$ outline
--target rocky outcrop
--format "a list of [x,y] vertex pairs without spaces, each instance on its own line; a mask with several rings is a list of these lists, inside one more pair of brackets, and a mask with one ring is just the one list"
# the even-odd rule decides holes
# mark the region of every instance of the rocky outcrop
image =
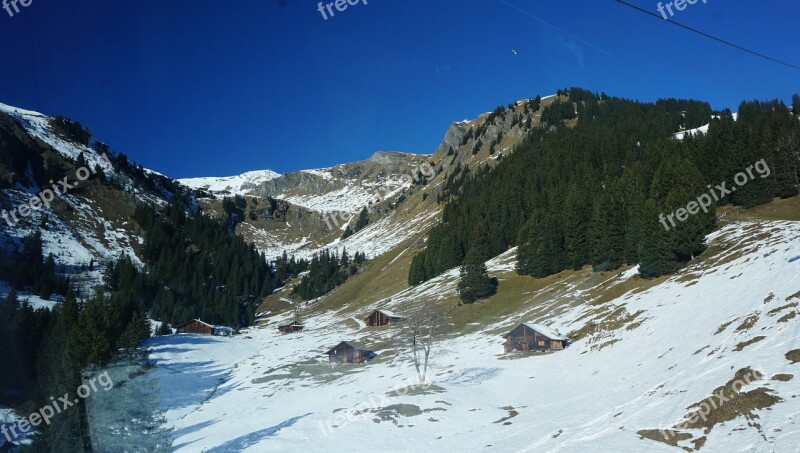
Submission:
[[283,193],[287,189],[298,189],[304,193],[317,194],[340,189],[345,186],[343,181],[335,178],[329,179],[317,174],[306,172],[293,172],[291,173],[286,173],[275,179],[261,183],[258,194],[263,197],[273,197]]

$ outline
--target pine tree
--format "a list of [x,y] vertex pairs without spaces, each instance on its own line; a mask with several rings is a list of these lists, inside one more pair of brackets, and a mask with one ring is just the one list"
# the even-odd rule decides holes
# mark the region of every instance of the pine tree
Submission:
[[535,211],[520,234],[517,269],[520,274],[542,278],[559,272],[565,269],[564,237],[561,224],[557,215],[540,209]]
[[589,251],[588,230],[590,215],[590,206],[588,193],[580,191],[574,184],[570,190],[565,201],[564,206],[563,231],[564,231],[564,251],[567,265],[578,271],[583,265],[589,261]]
[[164,322],[162,322],[156,332],[156,336],[161,336],[172,335],[173,333],[168,323]]
[[85,156],[83,152],[81,152],[78,157],[76,161],[76,166],[78,169],[87,167],[86,166],[86,161]]
[[[118,346],[126,351],[126,353],[131,354],[138,348],[141,342],[149,338],[151,334],[151,330],[146,316],[137,310],[133,315],[130,321],[120,337]],[[238,325],[238,317],[235,315],[228,319],[230,325]],[[235,306],[235,304],[229,304],[229,306]]]
[[467,255],[465,262],[460,271],[460,279],[458,285],[459,296],[462,302],[467,303],[473,303],[478,300],[487,298],[496,293],[498,282],[496,278],[490,278],[484,262],[477,253],[470,251]]
[[366,208],[362,208],[362,209],[356,222],[355,229],[354,231],[357,233],[367,226],[369,222],[368,212]]
[[354,232],[348,224],[343,232],[342,239],[346,239],[354,234]]

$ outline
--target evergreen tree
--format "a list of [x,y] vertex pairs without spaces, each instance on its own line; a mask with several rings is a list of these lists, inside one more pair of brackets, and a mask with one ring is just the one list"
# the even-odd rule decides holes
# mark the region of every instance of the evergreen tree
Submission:
[[565,270],[564,235],[557,215],[543,210],[535,210],[530,219],[521,232],[519,242],[517,269],[520,274],[529,275],[540,278]]
[[360,231],[369,224],[369,219],[368,212],[366,208],[362,208],[356,223],[355,228],[356,233]]
[[564,234],[564,249],[566,264],[576,270],[578,270],[589,261],[589,252],[588,229],[591,209],[590,208],[590,199],[587,192],[579,190],[577,186],[572,185],[565,201],[564,208],[563,228]]
[[161,336],[172,335],[173,333],[168,323],[164,322],[162,322],[156,332],[156,336]]
[[[137,310],[134,313],[130,321],[120,337],[118,346],[123,349],[130,355],[137,349],[142,342],[151,336],[151,330],[146,316]],[[237,325],[238,316],[233,316],[229,325]]]
[[488,277],[487,269],[484,262],[477,253],[470,251],[465,260],[465,264],[461,267],[458,288],[460,298],[462,302],[470,304],[478,300],[487,298],[495,294],[498,286],[498,279]]

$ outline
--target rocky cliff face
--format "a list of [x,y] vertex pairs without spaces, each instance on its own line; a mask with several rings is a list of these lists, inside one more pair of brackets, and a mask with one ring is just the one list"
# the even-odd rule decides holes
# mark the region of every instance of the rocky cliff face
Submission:
[[317,174],[305,172],[293,172],[286,173],[275,179],[261,183],[256,190],[256,194],[263,197],[273,197],[281,195],[285,191],[292,189],[300,190],[306,193],[315,193],[319,194],[331,190],[336,190],[342,188],[344,184],[342,180],[337,180],[327,179]]

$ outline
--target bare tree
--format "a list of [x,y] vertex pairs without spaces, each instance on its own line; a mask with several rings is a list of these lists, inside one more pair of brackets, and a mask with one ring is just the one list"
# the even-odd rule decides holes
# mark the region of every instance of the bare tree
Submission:
[[441,314],[432,304],[428,303],[423,308],[418,310],[406,319],[406,321],[411,350],[411,357],[419,379],[419,385],[424,385],[434,343],[434,340],[440,332],[440,328],[444,317]]

